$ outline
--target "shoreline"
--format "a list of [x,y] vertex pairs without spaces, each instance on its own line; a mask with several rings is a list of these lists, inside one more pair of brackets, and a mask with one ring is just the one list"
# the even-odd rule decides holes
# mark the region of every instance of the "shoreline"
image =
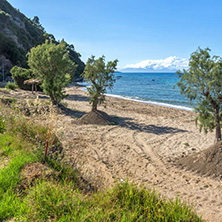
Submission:
[[136,102],[141,103],[152,105],[158,106],[171,108],[176,109],[182,110],[189,111],[193,112],[195,110],[192,108],[188,108],[190,107],[176,105],[164,103],[153,101],[148,101],[137,99],[135,99],[127,97],[111,94],[105,94],[106,96],[119,99],[127,100]]
[[[140,103],[152,105],[164,107],[176,109],[188,111],[194,112],[194,109],[189,107],[177,105],[165,103],[153,101],[148,101],[140,99],[135,99],[128,97],[119,95],[111,94],[105,94],[106,96],[114,98],[121,99],[125,100],[132,101]],[[84,92],[87,92],[86,87],[79,85],[78,86],[83,88],[80,89]]]

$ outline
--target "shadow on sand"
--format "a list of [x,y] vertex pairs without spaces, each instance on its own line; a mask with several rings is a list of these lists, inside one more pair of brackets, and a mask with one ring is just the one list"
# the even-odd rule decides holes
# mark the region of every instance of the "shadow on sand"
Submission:
[[148,125],[142,124],[131,122],[125,122],[124,126],[133,130],[137,130],[141,132],[152,133],[158,135],[164,134],[168,134],[181,133],[186,132],[188,131],[177,128],[172,127],[164,126]]
[[139,123],[136,123],[131,120],[134,120],[129,118],[115,117],[115,116],[112,118],[117,119],[118,125],[121,125],[119,126],[124,127],[132,130],[136,130],[140,132],[152,133],[157,135],[166,134],[171,134],[178,133],[189,132],[186,130],[184,130],[177,128],[165,126],[147,125]]
[[[189,131],[185,130],[184,130],[177,128],[165,126],[147,125],[139,123],[135,123],[132,118],[126,118],[112,115],[110,116],[113,120],[113,124],[133,130],[138,130],[136,131],[150,133],[158,135],[166,134],[170,134],[187,132]],[[63,106],[62,105],[61,109],[64,114],[73,118],[79,118],[86,114],[86,112],[79,111],[77,110],[73,110]],[[87,97],[86,97],[87,99],[89,98]]]
[[74,95],[69,95],[66,99],[65,97],[66,100],[77,101],[89,101],[89,97],[81,95],[76,94]]
[[69,116],[73,118],[79,118],[86,114],[86,112],[79,111],[77,110],[73,110],[68,108],[64,106],[61,106],[60,108],[63,114],[66,114],[64,115]]

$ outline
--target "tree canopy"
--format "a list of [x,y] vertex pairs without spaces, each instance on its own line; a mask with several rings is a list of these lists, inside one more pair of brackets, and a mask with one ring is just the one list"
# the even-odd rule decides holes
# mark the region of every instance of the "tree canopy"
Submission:
[[44,92],[49,95],[51,100],[53,104],[57,104],[65,97],[65,93],[64,88],[69,84],[70,78],[69,72],[71,72],[76,69],[76,65],[70,60],[69,55],[66,49],[66,45],[63,43],[57,44],[59,45],[54,44],[50,41],[46,40],[47,41],[43,44],[33,48],[31,50],[28,54],[28,64],[36,77],[43,81],[42,86]]
[[216,128],[216,137],[217,141],[221,140],[221,123],[222,95],[222,60],[220,57],[216,56],[211,57],[209,48],[204,49],[198,48],[199,49],[192,53],[189,62],[189,69],[182,72],[178,71],[177,73],[180,79],[180,80],[176,85],[180,88],[180,92],[183,94],[191,101],[195,100],[194,107],[198,114],[196,120],[197,124],[199,121],[200,130],[205,129],[203,130],[207,133],[209,129],[211,131]]
[[82,75],[83,77],[91,86],[87,88],[88,91],[90,95],[90,102],[92,105],[92,111],[96,111],[97,109],[97,105],[103,103],[105,99],[106,88],[111,89],[112,89],[114,85],[115,80],[114,73],[116,69],[118,60],[111,61],[107,62],[107,65],[105,62],[105,56],[103,56],[95,60],[95,56],[91,56],[88,60],[85,67],[84,71]]

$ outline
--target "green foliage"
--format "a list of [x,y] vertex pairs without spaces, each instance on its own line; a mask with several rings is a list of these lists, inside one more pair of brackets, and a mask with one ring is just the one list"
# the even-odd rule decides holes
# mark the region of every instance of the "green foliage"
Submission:
[[9,14],[5,12],[0,9],[0,18],[3,19],[5,17],[10,17],[10,15]]
[[72,72],[76,67],[70,59],[64,43],[61,43],[57,45],[47,40],[44,44],[43,44],[33,48],[31,50],[28,54],[28,63],[35,76],[43,81],[42,86],[45,93],[50,96],[50,98],[53,104],[57,104],[65,97],[65,93],[64,88],[69,84],[70,80],[70,76],[68,73]]
[[10,71],[12,75],[12,77],[18,87],[22,89],[31,89],[31,86],[30,85],[26,85],[25,86],[24,81],[29,79],[34,78],[34,76],[31,71],[30,69],[23,68],[16,66],[14,66]]
[[5,88],[12,90],[14,90],[19,87],[14,83],[8,82],[7,83],[5,86]]
[[1,115],[0,116],[0,133],[3,133],[5,129],[5,117]]
[[14,135],[12,136],[7,132],[4,134],[0,135],[0,151],[3,151],[3,156],[10,157],[11,159],[7,166],[0,170],[0,219],[1,221],[5,219],[16,215],[23,206],[22,199],[18,198],[18,194],[14,192],[15,188],[20,181],[20,172],[26,163],[34,162],[36,159],[30,152],[25,151],[24,141],[18,140],[18,137]]
[[[195,107],[195,109],[198,113],[198,115],[195,119],[195,122],[197,126],[199,123],[199,128],[201,132],[202,130],[206,133],[208,133],[208,131],[212,132],[216,127],[217,125],[215,119],[215,111],[212,106],[211,106],[207,100],[202,100],[201,102],[197,102],[197,107]],[[220,122],[221,120],[221,113],[219,113],[220,117]]]
[[40,24],[41,26],[40,21],[38,16],[34,16],[34,19],[33,17],[32,21],[36,26],[40,26]]
[[73,190],[67,183],[65,190],[64,185],[56,183],[45,182],[41,182],[34,187],[24,200],[27,207],[28,205],[27,213],[21,217],[25,220],[44,221],[53,219],[56,221],[133,221],[202,221],[199,217],[193,213],[191,208],[181,203],[178,199],[175,201],[167,201],[160,199],[159,195],[154,192],[149,191],[144,188],[139,188],[135,185],[126,183],[124,184],[119,184],[107,193],[96,193],[90,196],[85,196],[77,190]]
[[19,181],[19,175],[20,171],[24,165],[26,163],[34,161],[35,159],[32,155],[28,154],[24,155],[23,151],[22,153],[21,151],[17,156],[13,158],[13,160],[9,163],[7,167],[6,167],[0,171],[0,196],[1,196],[8,190],[14,189],[14,188]]
[[81,61],[80,57],[81,57],[80,53],[76,52],[74,46],[71,44],[70,46],[67,42],[66,45],[67,45],[66,48],[69,53],[69,56],[72,61],[76,64],[78,65],[76,71],[71,73],[71,79],[72,81],[75,80],[75,79],[80,77],[84,70],[85,66],[85,64]]
[[176,84],[180,89],[181,94],[183,94],[191,101],[196,100],[194,106],[199,115],[196,119],[197,124],[199,121],[200,130],[204,129],[205,133],[209,130],[211,131],[216,128],[216,136],[217,140],[221,140],[221,131],[220,126],[221,116],[221,112],[222,104],[221,106],[222,98],[222,58],[215,56],[211,57],[209,53],[210,49],[207,48],[205,49],[198,48],[198,50],[192,53],[189,63],[189,70],[183,70],[182,74],[179,70],[177,73],[180,79],[180,81]]
[[92,110],[97,110],[97,104],[99,104],[104,103],[106,90],[107,88],[112,89],[114,85],[115,79],[113,72],[114,73],[115,72],[118,60],[110,61],[106,64],[105,63],[105,56],[103,56],[95,60],[95,56],[90,57],[87,62],[83,73],[82,76],[87,82],[91,84],[91,86],[87,88],[88,91],[90,95],[90,102],[92,105]]
[[34,77],[34,76],[31,71],[30,69],[27,69],[16,66],[14,66],[11,70],[12,77],[14,80],[15,82],[17,77],[21,77],[25,80],[29,79]]

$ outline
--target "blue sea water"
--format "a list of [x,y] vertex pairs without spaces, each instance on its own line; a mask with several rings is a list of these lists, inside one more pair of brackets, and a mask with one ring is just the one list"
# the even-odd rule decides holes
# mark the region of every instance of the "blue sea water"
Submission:
[[139,102],[143,102],[152,104],[165,106],[177,108],[181,109],[192,110],[188,100],[182,95],[180,95],[180,91],[178,87],[172,88],[179,80],[178,76],[174,73],[114,73],[117,79],[111,92],[108,90],[107,94],[111,96],[133,100],[135,100]]
[[[169,107],[186,110],[193,110],[187,98],[180,94],[179,88],[174,86],[179,80],[178,76],[174,73],[115,73],[116,81],[112,90],[107,90],[107,95],[113,97],[131,100],[139,102]],[[83,86],[86,86],[86,83],[79,83]]]

